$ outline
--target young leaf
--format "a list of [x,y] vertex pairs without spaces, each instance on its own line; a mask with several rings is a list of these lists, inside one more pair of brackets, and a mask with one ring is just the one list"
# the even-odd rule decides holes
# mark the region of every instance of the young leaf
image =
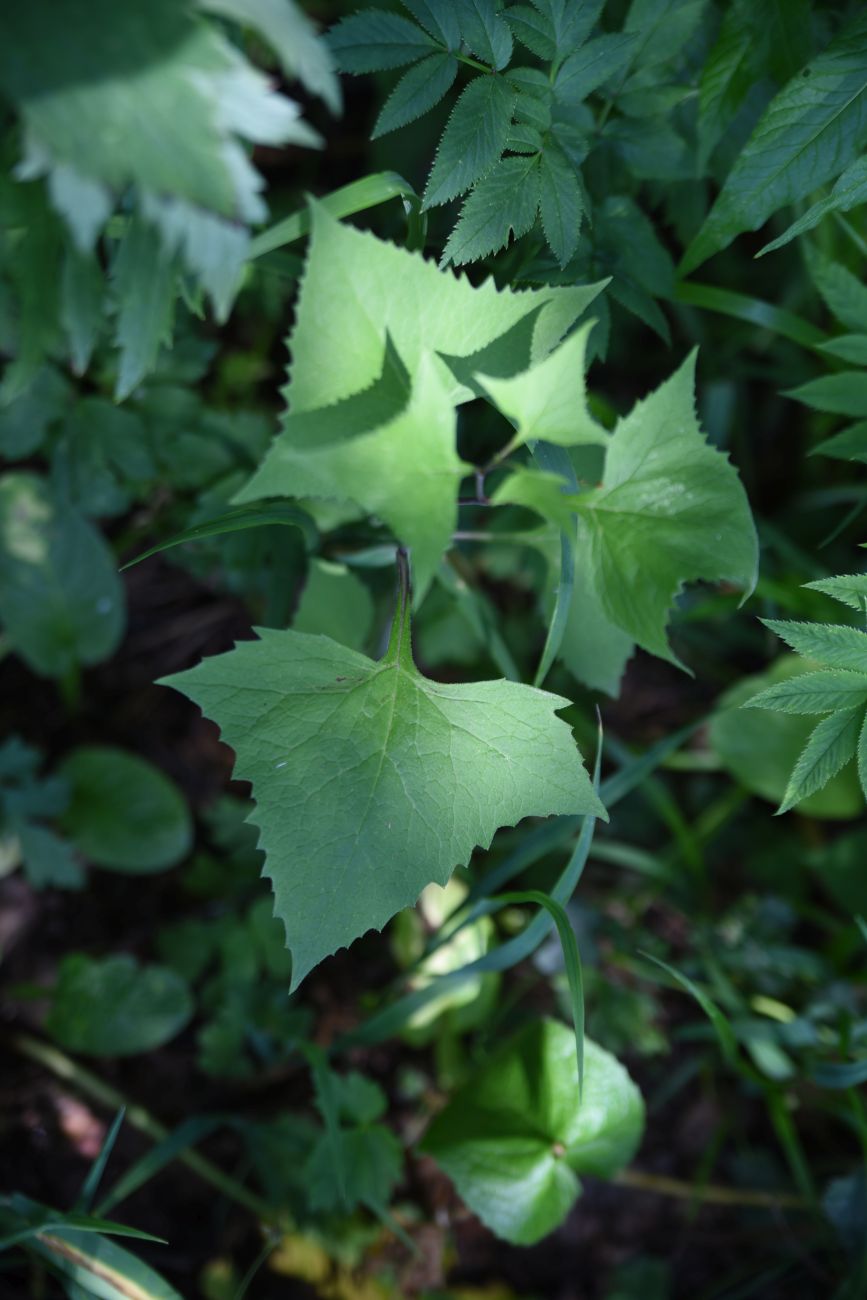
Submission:
[[862,13],[773,99],[738,158],[710,214],[684,256],[682,267],[684,275],[725,247],[742,231],[758,229],[774,212],[838,176],[854,160],[867,137],[864,107],[867,85],[863,64],[867,51],[867,17]]
[[441,138],[423,197],[423,209],[444,204],[463,192],[493,167],[506,146],[517,96],[516,92],[504,78],[494,74],[477,77],[467,85],[457,101]]
[[371,138],[376,139],[417,119],[437,104],[450,89],[457,75],[458,61],[453,55],[443,52],[437,52],[423,59],[406,72],[397,84],[385,102],[374,127]]
[[367,9],[342,19],[327,34],[327,42],[342,71],[357,74],[386,70],[402,66],[424,58],[437,49],[436,41],[424,30],[415,23],[400,15],[376,9]]
[[517,239],[529,230],[535,221],[539,203],[539,157],[503,157],[475,186],[463,206],[459,219],[444,248],[441,265],[453,264],[458,265],[482,258],[506,246],[511,232]]
[[584,812],[605,815],[565,724],[554,715],[567,701],[508,681],[443,686],[420,676],[412,661],[408,600],[402,600],[385,657],[378,663],[324,638],[262,629],[259,639],[164,681],[187,695],[220,725],[224,740],[236,750],[236,776],[252,782],[268,875],[274,886],[276,915],[283,920],[293,959],[293,990],[320,960],[413,903],[427,883],[445,884],[455,866],[466,863],[476,845],[488,846],[496,829],[526,816]]
[[549,144],[542,153],[539,172],[539,197],[542,226],[549,245],[561,267],[565,266],[572,258],[577,248],[583,210],[583,198],[575,171],[564,153],[555,145]]
[[589,322],[572,334],[540,363],[514,378],[496,379],[478,375],[478,382],[500,412],[514,424],[517,431],[513,440],[515,444],[541,439],[558,445],[605,444],[609,438],[607,432],[592,419],[587,409],[585,381],[587,339],[595,322]]
[[509,27],[497,10],[494,0],[452,0],[464,39],[471,52],[496,70],[500,70],[508,64],[512,54],[512,38]]
[[435,1118],[420,1145],[449,1175],[467,1206],[496,1234],[517,1245],[530,1245],[548,1234],[562,1222],[581,1191],[580,1175],[609,1178],[631,1161],[642,1137],[645,1109],[639,1092],[621,1064],[600,1046],[585,1038],[585,1068],[583,1094],[579,1097],[574,1037],[568,1026],[551,1020],[533,1021],[486,1062]]

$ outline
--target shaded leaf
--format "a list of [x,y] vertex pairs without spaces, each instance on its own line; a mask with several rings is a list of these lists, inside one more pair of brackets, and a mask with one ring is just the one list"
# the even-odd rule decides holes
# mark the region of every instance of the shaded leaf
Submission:
[[517,95],[504,79],[495,75],[477,77],[470,82],[458,98],[439,143],[423,197],[423,207],[428,208],[442,204],[462,193],[494,166],[505,148]]

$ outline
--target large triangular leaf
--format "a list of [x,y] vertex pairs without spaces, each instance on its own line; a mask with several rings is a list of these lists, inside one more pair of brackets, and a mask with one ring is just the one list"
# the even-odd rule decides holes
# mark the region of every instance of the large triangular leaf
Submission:
[[321,496],[352,500],[385,520],[413,553],[417,590],[423,591],[454,531],[458,480],[465,469],[455,453],[453,406],[478,394],[473,374],[513,375],[542,359],[596,295],[599,287],[546,288],[524,292],[498,291],[490,280],[477,288],[415,255],[334,221],[322,208],[314,206],[310,247],[291,340],[292,372],[287,394],[290,410],[282,431],[260,468],[236,499],[244,502],[270,496]]
[[566,724],[554,716],[566,699],[507,681],[454,685],[437,684],[419,675],[411,655],[408,600],[395,618],[387,656],[377,663],[328,639],[292,632],[261,630],[261,638],[165,680],[195,701],[221,728],[223,739],[237,751],[236,777],[252,782],[266,866],[275,890],[275,913],[283,920],[293,959],[292,988],[323,958],[414,902],[427,883],[445,883],[456,865],[466,863],[476,845],[487,847],[497,828],[529,816],[582,812],[604,815]]

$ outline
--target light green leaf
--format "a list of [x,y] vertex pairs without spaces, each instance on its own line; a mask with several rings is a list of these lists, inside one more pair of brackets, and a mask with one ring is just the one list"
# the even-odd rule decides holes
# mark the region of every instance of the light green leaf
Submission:
[[816,227],[830,212],[846,212],[867,202],[867,157],[860,157],[847,168],[837,180],[828,196],[816,202],[781,235],[761,248],[756,256],[762,256],[787,244],[797,237]]
[[867,675],[867,633],[857,628],[841,625],[763,619],[764,624],[800,655],[815,660],[826,668],[842,669]]
[[590,416],[587,406],[585,379],[587,340],[595,322],[590,321],[572,334],[541,362],[513,378],[497,379],[480,374],[477,380],[499,411],[516,426],[516,433],[512,441],[516,445],[533,440],[542,440],[559,445],[607,444],[609,434]]
[[566,725],[553,714],[566,700],[507,681],[444,686],[421,677],[411,659],[408,602],[402,602],[386,656],[377,663],[320,636],[262,630],[260,638],[165,681],[190,696],[221,728],[224,740],[237,751],[236,776],[252,782],[268,875],[274,884],[276,913],[284,922],[293,959],[293,989],[321,959],[413,903],[427,883],[445,883],[455,866],[466,862],[476,845],[488,846],[497,827],[534,814],[603,812]]
[[77,511],[52,499],[41,479],[31,474],[11,473],[0,479],[0,617],[11,645],[37,674],[61,678],[74,671],[79,664],[93,664],[109,656],[118,644],[124,628],[124,597],[112,554],[101,537]]
[[562,268],[570,261],[576,251],[583,213],[584,201],[575,170],[562,150],[549,143],[541,155],[539,172],[540,186],[539,198],[542,225],[549,245]]
[[574,1037],[568,1026],[549,1020],[533,1021],[485,1063],[437,1116],[422,1141],[422,1150],[433,1157],[449,1176],[466,1204],[494,1233],[518,1245],[530,1245],[559,1226],[581,1192],[580,1175],[610,1178],[631,1160],[643,1135],[644,1109],[640,1093],[616,1058],[586,1038],[583,1096],[579,1097]]
[[450,53],[436,52],[418,62],[403,75],[383,105],[372,133],[372,138],[376,139],[417,119],[437,104],[454,84],[458,70],[458,60]]
[[[746,497],[732,465],[705,441],[694,411],[694,353],[669,380],[620,420],[608,442],[602,487],[577,494],[558,495],[553,482],[537,494],[538,509],[565,527],[566,511],[575,511],[579,519],[576,570],[585,572],[607,620],[650,652],[677,663],[668,643],[665,631],[669,608],[684,582],[697,580],[734,582],[749,592],[756,581],[757,541]],[[514,492],[506,484],[497,499]]]
[[522,156],[501,159],[475,186],[463,205],[459,219],[444,248],[441,265],[453,264],[459,265],[482,258],[504,247],[512,233],[516,239],[526,233],[535,221],[539,203],[539,158]]
[[840,671],[822,670],[813,672],[770,686],[748,701],[748,707],[777,710],[788,713],[803,714],[820,714],[842,709],[849,709],[867,702],[867,675]]
[[498,160],[506,145],[517,94],[505,79],[497,75],[482,75],[471,81],[458,98],[439,143],[423,197],[423,209],[443,204],[462,193],[488,172]]
[[867,82],[864,57],[867,52],[867,17],[860,13],[803,71],[797,74],[771,102],[739,156],[709,216],[684,255],[682,267],[684,275],[727,246],[740,232],[757,229],[779,208],[798,199],[839,175],[856,157],[867,136],[864,107]]
[[[760,689],[807,674],[809,667],[794,655],[781,655],[767,673],[744,679],[722,697],[709,729],[709,743],[725,768],[750,792],[778,805],[782,800],[793,768],[814,726],[814,717],[742,708],[753,700]],[[859,815],[863,806],[857,779],[848,767],[831,780],[826,787],[807,797],[801,808],[805,814],[816,818],[844,819]]]
[[75,749],[61,766],[60,773],[70,786],[70,803],[61,820],[64,829],[83,856],[95,864],[125,874],[149,874],[173,866],[188,853],[192,842],[192,823],[188,807],[180,791],[164,773],[140,757],[109,746],[88,746]]
[[316,558],[311,564],[293,623],[293,629],[298,632],[324,635],[355,650],[364,650],[369,640],[373,618],[373,602],[367,589],[354,573],[343,565]]
[[[465,468],[454,450],[454,405],[476,395],[472,377],[479,369],[496,375],[517,373],[546,354],[598,292],[598,287],[547,288],[526,292],[498,291],[491,280],[476,288],[418,256],[338,223],[315,205],[311,240],[290,345],[293,361],[285,427],[257,472],[236,499],[242,501],[282,495],[348,499],[384,519],[413,551],[416,590],[421,595],[455,529],[457,484]],[[411,395],[406,375],[414,376]]]
[[864,716],[862,708],[842,709],[819,722],[810,737],[793,771],[782,803],[777,811],[782,814],[814,792],[824,787],[855,755]]
[[94,960],[80,953],[66,957],[61,964],[51,1007],[45,1023],[46,1030],[68,1050],[90,1055],[121,1056],[152,1050],[178,1035],[193,1014],[193,1000],[184,981],[168,969],[156,966],[141,966],[131,957],[124,955]]
[[867,416],[867,372],[844,371],[836,374],[823,376],[792,389],[784,390],[784,394],[817,410],[859,417]]

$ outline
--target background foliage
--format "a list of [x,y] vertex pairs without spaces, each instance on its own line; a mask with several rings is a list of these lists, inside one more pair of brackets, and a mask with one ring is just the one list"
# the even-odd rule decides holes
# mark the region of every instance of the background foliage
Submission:
[[[867,583],[860,552],[867,439],[867,18],[855,2],[678,0],[408,0],[385,7],[285,0],[69,1],[34,0],[0,14],[0,459],[0,937],[5,1018],[0,1282],[12,1295],[650,1297],[861,1297],[867,1288],[867,1181],[864,831]],[[215,729],[163,679],[199,702],[237,753],[237,776]],[[355,875],[332,874],[347,836]]]

